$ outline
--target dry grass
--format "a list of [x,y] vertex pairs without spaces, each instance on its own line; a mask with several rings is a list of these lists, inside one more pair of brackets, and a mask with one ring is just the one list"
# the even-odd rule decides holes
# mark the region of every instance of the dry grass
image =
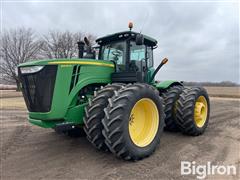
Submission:
[[17,88],[17,86],[15,85],[10,85],[0,84],[0,89],[3,90],[16,90]]
[[10,98],[0,98],[0,109],[16,110],[17,109],[25,110],[26,108],[26,107],[23,97],[12,97]]
[[21,92],[14,90],[0,90],[0,97],[3,98],[18,97],[22,97],[22,92]]
[[240,87],[205,87],[207,90],[209,94],[209,96],[216,97],[221,97],[236,98],[240,98]]

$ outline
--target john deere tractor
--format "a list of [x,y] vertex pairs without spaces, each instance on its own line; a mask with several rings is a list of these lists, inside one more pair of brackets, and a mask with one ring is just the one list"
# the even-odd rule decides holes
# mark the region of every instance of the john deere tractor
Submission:
[[159,143],[163,129],[170,131],[180,131],[187,135],[196,136],[201,135],[205,130],[208,124],[209,118],[210,107],[208,95],[205,89],[201,87],[184,87],[182,83],[172,80],[159,82],[155,81],[155,76],[159,70],[168,61],[165,57],[155,70],[154,68],[153,51],[157,46],[157,41],[151,37],[132,31],[132,22],[129,25],[130,30],[109,35],[100,38],[96,40],[98,47],[92,48],[87,38],[82,41],[78,42],[79,52],[79,58],[75,59],[55,59],[27,62],[18,66],[18,72],[21,82],[23,95],[29,112],[28,120],[33,124],[45,128],[52,128],[57,131],[72,135],[80,132],[84,129],[87,139],[98,149],[106,151],[110,151],[118,157],[128,160],[139,160],[153,154]]

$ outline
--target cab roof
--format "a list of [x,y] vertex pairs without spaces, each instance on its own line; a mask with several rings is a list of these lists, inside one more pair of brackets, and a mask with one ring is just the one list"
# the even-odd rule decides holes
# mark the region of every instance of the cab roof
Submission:
[[[135,39],[136,35],[140,33],[138,33],[133,31],[124,31],[122,32],[115,33],[113,34],[107,35],[103,37],[98,38],[96,41],[99,45],[102,45],[107,44],[113,41],[123,40],[128,39],[131,35],[132,39]],[[154,39],[148,36],[144,35],[143,34],[144,40],[144,44],[150,46],[151,46],[153,47],[157,45],[157,40]]]

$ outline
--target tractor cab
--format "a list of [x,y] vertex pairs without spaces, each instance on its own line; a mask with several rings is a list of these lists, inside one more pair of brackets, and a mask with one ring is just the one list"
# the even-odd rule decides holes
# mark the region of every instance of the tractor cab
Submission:
[[112,61],[115,65],[115,73],[112,74],[112,82],[149,82],[153,69],[153,50],[157,45],[157,41],[154,39],[136,32],[131,31],[126,31],[113,34],[102,37],[96,40],[96,41],[100,46],[98,59],[101,60]]

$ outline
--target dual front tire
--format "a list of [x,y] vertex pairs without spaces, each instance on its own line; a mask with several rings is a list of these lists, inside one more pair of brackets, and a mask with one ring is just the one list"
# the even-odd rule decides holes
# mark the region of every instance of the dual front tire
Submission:
[[85,117],[83,118],[84,124],[84,130],[87,136],[87,138],[97,149],[107,151],[108,149],[107,145],[105,143],[105,139],[102,133],[103,127],[101,121],[104,117],[105,115],[103,110],[107,107],[108,103],[108,99],[112,97],[114,95],[114,91],[116,91],[122,88],[124,84],[110,84],[103,87],[98,91],[96,91],[92,99],[90,99],[89,103],[85,108]]
[[105,110],[105,116],[101,123],[104,125],[103,134],[106,140],[107,145],[111,151],[113,153],[117,156],[126,160],[138,160],[148,156],[154,152],[160,141],[160,136],[163,130],[165,114],[164,116],[163,104],[157,90],[150,86],[145,84],[135,84],[127,86],[119,91],[110,99],[108,107]]
[[[160,136],[163,130],[165,114],[164,116],[163,102],[157,90],[150,85],[137,83],[124,86],[114,90],[113,93],[103,100],[104,102],[101,107],[101,114],[99,109],[99,115],[94,114],[90,115],[91,109],[98,105],[89,104],[86,109],[86,116],[84,120],[85,124],[85,131],[90,142],[99,149],[109,150],[117,156],[126,160],[138,160],[148,156],[154,152],[160,141]],[[96,96],[92,99],[92,103],[96,101],[95,99],[100,99],[99,91]],[[91,117],[96,117],[95,121],[91,120]],[[94,130],[89,130],[95,126]],[[101,91],[105,91],[106,87]],[[96,134],[91,133],[95,131]],[[92,124],[88,123],[92,121]]]

